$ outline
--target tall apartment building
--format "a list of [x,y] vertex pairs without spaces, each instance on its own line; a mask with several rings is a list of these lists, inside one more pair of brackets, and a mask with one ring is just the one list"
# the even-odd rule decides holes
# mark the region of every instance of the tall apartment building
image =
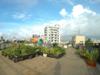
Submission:
[[59,25],[55,25],[53,26],[46,26],[44,30],[44,34],[50,43],[60,43],[60,39],[59,30]]

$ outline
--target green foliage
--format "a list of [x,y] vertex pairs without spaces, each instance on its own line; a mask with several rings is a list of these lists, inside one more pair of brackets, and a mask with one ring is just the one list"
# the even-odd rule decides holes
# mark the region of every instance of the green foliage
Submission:
[[20,44],[16,45],[15,45],[2,51],[2,55],[10,57],[16,57],[14,56],[21,57],[29,55],[32,55],[33,53],[33,55],[37,53],[37,54],[39,53],[42,54],[40,53],[50,54],[56,56],[58,56],[62,54],[65,54],[65,49],[62,48],[57,46],[55,47],[48,48],[48,47],[37,46],[33,47],[28,45]]
[[56,43],[51,44],[54,46],[52,47],[58,47],[58,44]]
[[46,47],[41,47],[41,52],[44,53],[49,54],[50,49]]
[[92,50],[90,51],[86,49],[82,50],[77,50],[78,54],[80,54],[80,56],[87,58],[87,59],[96,61],[98,59],[99,53],[97,49]]
[[50,54],[56,55],[65,54],[65,50],[63,48],[59,47],[54,47],[56,48],[51,48],[50,50]]
[[84,50],[78,49],[77,52],[80,56],[85,57],[86,53],[86,50]]
[[87,55],[85,55],[87,59],[96,61],[98,58],[99,54],[97,49],[95,49],[89,52],[87,49],[85,54]]
[[21,44],[20,45],[9,47],[11,48],[8,48],[3,51],[2,50],[2,54],[6,56],[6,55],[9,56],[23,56],[31,54],[34,54],[36,52],[37,48],[36,47],[28,46]]
[[85,42],[85,45],[88,47],[93,46],[93,43],[91,39],[87,39]]

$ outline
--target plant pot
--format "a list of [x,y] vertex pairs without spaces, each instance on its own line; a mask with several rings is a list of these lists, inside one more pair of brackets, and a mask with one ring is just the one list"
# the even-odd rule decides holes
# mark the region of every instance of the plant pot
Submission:
[[96,61],[87,59],[86,58],[86,62],[88,66],[92,67],[96,67]]
[[47,57],[47,54],[43,53],[43,57]]
[[25,55],[21,57],[24,59],[22,60],[28,59],[29,55]]
[[65,53],[57,55],[52,54],[48,54],[48,57],[55,58],[60,58],[65,55],[63,54]]

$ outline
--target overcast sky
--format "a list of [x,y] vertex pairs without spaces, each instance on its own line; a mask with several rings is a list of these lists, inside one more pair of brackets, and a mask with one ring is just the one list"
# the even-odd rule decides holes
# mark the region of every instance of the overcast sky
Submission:
[[86,35],[86,36],[90,36],[92,38],[100,38],[100,0],[0,0],[0,35],[5,35],[11,37],[22,38],[26,38],[31,37],[32,34],[43,34],[43,31],[44,27],[48,25],[59,24],[61,29],[59,30],[61,30],[60,34],[63,35],[72,35],[77,34],[80,30],[80,33]]

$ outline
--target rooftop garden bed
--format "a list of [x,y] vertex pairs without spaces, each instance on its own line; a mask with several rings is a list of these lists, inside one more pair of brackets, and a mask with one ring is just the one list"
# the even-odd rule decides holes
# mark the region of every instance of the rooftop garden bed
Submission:
[[99,54],[98,49],[94,49],[90,50],[87,49],[81,50],[79,48],[78,53],[83,59],[85,59],[86,62],[88,66],[95,67],[96,67],[96,63],[99,56]]
[[15,45],[8,48],[2,51],[2,55],[6,57],[7,57],[15,62],[22,61],[20,60],[30,59],[36,56],[40,55],[44,55],[45,54],[49,57],[58,58],[64,55],[65,54],[65,50],[63,48],[56,46],[58,47],[52,47],[50,48],[41,46],[37,46],[33,47],[28,45],[20,44],[16,45]]

